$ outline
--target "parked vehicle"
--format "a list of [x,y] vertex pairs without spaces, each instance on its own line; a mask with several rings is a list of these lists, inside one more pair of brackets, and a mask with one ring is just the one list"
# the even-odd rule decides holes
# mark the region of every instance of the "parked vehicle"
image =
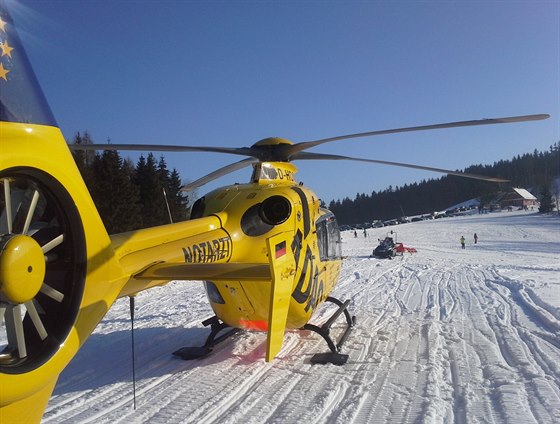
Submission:
[[380,258],[391,258],[396,255],[395,247],[396,249],[395,242],[392,236],[386,236],[380,243],[373,251],[373,256]]

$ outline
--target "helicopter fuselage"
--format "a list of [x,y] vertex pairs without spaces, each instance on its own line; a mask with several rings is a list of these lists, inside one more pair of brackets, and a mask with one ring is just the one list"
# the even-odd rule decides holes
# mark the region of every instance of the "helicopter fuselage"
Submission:
[[[303,186],[275,178],[264,182],[233,185],[215,190],[198,200],[192,209],[195,216],[217,216],[220,220],[224,234],[184,248],[186,262],[198,262],[269,263],[266,240],[274,234],[286,232],[291,234],[291,242],[278,247],[274,255],[283,255],[288,249],[293,254],[296,266],[286,326],[290,328],[300,328],[307,323],[316,307],[325,300],[338,280],[341,264],[340,232],[334,215],[320,206],[320,201],[314,193]],[[215,281],[207,280],[205,285],[209,300],[216,316],[232,327],[254,330],[268,331],[269,302],[271,286],[269,281]],[[294,166],[290,164],[276,164],[273,168],[285,176]]]

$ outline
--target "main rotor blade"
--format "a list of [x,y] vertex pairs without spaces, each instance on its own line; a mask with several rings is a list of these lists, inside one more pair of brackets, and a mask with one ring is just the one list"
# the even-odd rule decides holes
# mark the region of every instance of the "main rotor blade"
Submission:
[[380,160],[358,158],[336,155],[305,152],[299,152],[291,158],[294,160],[347,160],[387,165],[410,168],[430,171],[463,177],[487,181],[501,183],[509,182],[509,180],[499,178],[484,176],[438,168],[412,164],[386,161]]
[[235,171],[243,168],[255,163],[259,163],[259,160],[254,158],[248,158],[243,160],[226,166],[216,170],[211,173],[183,186],[180,191],[191,191],[216,179],[222,176],[226,175]]
[[253,149],[245,147],[239,148],[217,147],[195,146],[162,145],[148,144],[69,144],[68,147],[72,150],[90,150],[97,151],[101,150],[122,151],[158,151],[181,152],[193,151],[200,152],[209,152],[233,154],[247,156],[253,156],[257,153]]
[[551,116],[547,114],[536,114],[532,115],[528,115],[509,117],[487,119],[463,121],[401,128],[366,132],[338,136],[311,141],[297,143],[284,148],[291,161],[294,154],[325,143],[347,139],[364,137],[398,133],[440,129],[457,127],[474,126],[532,121],[546,119]]

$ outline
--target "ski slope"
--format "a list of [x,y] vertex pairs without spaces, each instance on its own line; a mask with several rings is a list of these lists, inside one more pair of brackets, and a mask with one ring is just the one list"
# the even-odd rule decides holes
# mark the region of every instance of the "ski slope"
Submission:
[[[288,331],[281,351],[273,363],[264,362],[265,333],[240,333],[217,346],[210,357],[188,362],[172,357],[171,352],[183,346],[203,344],[209,331],[199,323],[212,314],[200,283],[174,282],[136,296],[135,322],[136,370],[136,410],[133,406],[130,317],[128,298],[118,301],[60,378],[42,421],[46,423],[479,423],[560,423],[560,218],[525,212],[505,212],[425,221],[368,231],[368,238],[348,232],[343,233],[343,253],[346,257],[334,295],[341,299],[351,299],[350,310],[358,322],[342,351],[351,355],[347,365],[310,365],[310,356],[328,349],[319,335],[309,332]],[[390,230],[397,231],[397,239],[418,250],[390,260],[369,257],[378,240]],[[322,306],[313,320],[318,323],[330,310]],[[459,239],[463,234],[467,240],[466,250],[461,250]],[[476,232],[480,242],[474,246],[472,235]]]

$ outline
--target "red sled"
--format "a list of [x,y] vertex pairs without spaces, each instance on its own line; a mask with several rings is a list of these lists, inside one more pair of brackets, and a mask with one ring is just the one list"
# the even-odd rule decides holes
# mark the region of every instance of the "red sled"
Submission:
[[414,253],[418,252],[417,251],[415,248],[407,247],[404,246],[403,243],[397,243],[396,246],[396,252],[401,254],[405,252]]

